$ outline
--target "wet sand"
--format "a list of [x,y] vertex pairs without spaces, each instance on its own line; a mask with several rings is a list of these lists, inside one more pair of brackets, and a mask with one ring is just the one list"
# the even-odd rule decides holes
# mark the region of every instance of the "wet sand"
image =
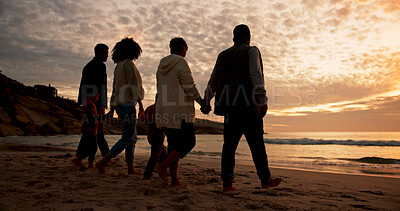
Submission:
[[[60,148],[49,146],[29,146],[17,144],[1,144],[0,145],[0,210],[357,210],[361,209],[370,210],[397,210],[400,206],[400,179],[395,178],[326,173],[276,168],[271,169],[273,176],[285,179],[279,187],[262,190],[253,166],[237,165],[235,183],[236,191],[228,193],[222,193],[222,182],[220,178],[220,164],[212,160],[199,160],[190,155],[180,162],[179,176],[185,187],[172,187],[162,188],[162,183],[156,172],[151,180],[142,180],[142,175],[128,175],[123,155],[118,156],[119,163],[106,169],[106,175],[100,175],[93,169],[81,171],[74,170],[71,163],[75,150],[71,148]],[[135,166],[138,171],[143,172],[149,153],[135,154]],[[100,159],[98,151],[96,161]]]

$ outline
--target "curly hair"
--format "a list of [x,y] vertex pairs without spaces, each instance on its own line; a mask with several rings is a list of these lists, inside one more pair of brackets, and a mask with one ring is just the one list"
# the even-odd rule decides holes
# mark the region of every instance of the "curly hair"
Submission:
[[133,40],[133,38],[130,38],[126,37],[117,43],[116,43],[112,51],[112,59],[114,63],[118,63],[120,61],[127,60],[125,59],[136,60],[141,54],[142,50],[138,43]]

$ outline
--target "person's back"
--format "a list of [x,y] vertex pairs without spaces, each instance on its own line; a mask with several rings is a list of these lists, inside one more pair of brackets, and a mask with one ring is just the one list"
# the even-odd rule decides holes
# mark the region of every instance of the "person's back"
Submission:
[[148,106],[145,110],[143,114],[144,115],[141,115],[139,120],[144,123],[146,123],[149,127],[151,126],[156,127],[155,120],[155,114],[156,104],[151,104],[153,105]]
[[98,121],[98,114],[97,109],[95,103],[98,101],[94,101],[92,97],[91,99],[90,97],[86,99],[82,106],[83,117],[81,126],[81,130],[84,131],[88,132],[94,135],[97,135]]
[[252,47],[246,43],[235,44],[235,45],[220,53],[216,63],[218,70],[216,73],[216,82],[215,86],[216,96],[216,101],[215,114],[222,115],[228,111],[249,112],[254,112],[253,105],[254,107],[253,99],[251,98],[254,85],[253,84],[250,77],[249,64],[249,51]]
[[195,85],[188,65],[183,56],[172,54],[162,58],[156,74],[157,80],[157,92],[161,99],[157,101],[156,108],[157,115],[165,115],[165,119],[169,121],[163,121],[161,117],[157,123],[157,127],[166,127],[179,129],[181,126],[181,120],[184,119],[188,122],[193,123],[195,117],[194,100],[200,96]]

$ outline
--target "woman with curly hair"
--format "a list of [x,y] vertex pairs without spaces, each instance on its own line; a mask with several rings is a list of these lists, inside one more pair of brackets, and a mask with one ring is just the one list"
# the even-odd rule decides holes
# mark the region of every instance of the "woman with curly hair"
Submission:
[[137,135],[136,128],[137,124],[135,106],[138,101],[139,105],[139,111],[144,110],[141,101],[144,96],[144,91],[142,87],[142,80],[140,74],[133,61],[137,59],[141,54],[142,50],[138,43],[137,43],[131,38],[126,37],[115,45],[112,51],[112,60],[117,64],[114,71],[113,90],[110,103],[111,107],[108,114],[112,116],[115,109],[122,122],[122,137],[109,151],[106,156],[95,165],[101,174],[105,174],[105,168],[108,161],[119,154],[125,149],[125,155],[128,168],[128,174],[136,174],[133,164],[134,156],[134,150],[137,139]]

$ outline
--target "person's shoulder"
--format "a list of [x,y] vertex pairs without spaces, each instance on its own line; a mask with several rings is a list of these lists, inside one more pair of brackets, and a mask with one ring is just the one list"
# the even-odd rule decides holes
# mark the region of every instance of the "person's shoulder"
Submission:
[[236,46],[232,46],[224,50],[219,53],[218,57],[222,57],[228,54],[228,52],[229,52]]
[[179,55],[173,54],[170,55],[165,58],[169,57],[167,58],[169,59],[167,59],[170,64],[174,65],[174,64],[179,66],[188,67],[188,63],[185,58]]
[[94,69],[102,67],[101,68],[105,67],[104,68],[107,66],[104,63],[98,60],[94,59],[92,59],[92,60],[88,62],[84,68],[84,72],[86,69],[86,71],[90,70],[89,71]]
[[133,61],[129,59],[124,59],[126,60],[120,61],[121,65],[122,63],[124,67],[129,67],[127,68],[134,67],[134,65]]
[[259,48],[256,46],[250,46],[250,50],[253,49],[259,51]]
[[145,109],[144,113],[145,111],[145,113],[149,113],[154,112],[152,111],[156,109],[155,108],[156,104],[153,104],[149,106]]
[[255,54],[260,54],[260,51],[258,47],[254,46],[250,46],[249,48],[249,52],[247,53],[252,54],[250,53]]

